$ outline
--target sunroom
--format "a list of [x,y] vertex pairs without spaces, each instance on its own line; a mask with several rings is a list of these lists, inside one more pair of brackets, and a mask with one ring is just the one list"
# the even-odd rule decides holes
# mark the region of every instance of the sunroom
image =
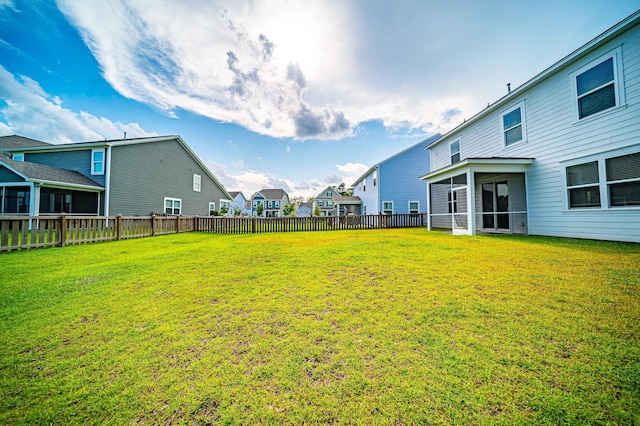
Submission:
[[427,183],[428,217],[428,229],[446,229],[455,234],[499,233],[528,234],[526,183],[527,170],[535,160],[528,158],[467,158],[460,162],[420,177]]

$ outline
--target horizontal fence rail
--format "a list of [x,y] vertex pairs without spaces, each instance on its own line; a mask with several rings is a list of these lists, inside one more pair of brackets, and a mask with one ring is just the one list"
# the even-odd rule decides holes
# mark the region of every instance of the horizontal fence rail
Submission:
[[0,216],[0,252],[38,248],[81,244],[137,238],[184,232],[203,232],[225,234],[235,234],[342,230],[359,229],[373,229],[426,226],[427,220],[426,214],[410,214],[312,217],[304,218],[286,217],[280,218],[171,216],[159,215],[130,217],[126,216],[75,216],[62,214],[58,216]]

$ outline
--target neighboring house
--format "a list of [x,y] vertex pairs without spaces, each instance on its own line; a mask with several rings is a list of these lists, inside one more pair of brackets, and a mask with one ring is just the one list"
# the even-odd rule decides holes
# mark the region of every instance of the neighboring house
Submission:
[[232,199],[229,215],[234,215],[234,212],[236,209],[240,211],[241,216],[251,216],[251,210],[248,206],[249,204],[243,193],[240,191],[230,191],[229,194],[231,195]]
[[296,216],[299,217],[310,217],[313,215],[314,203],[312,202],[301,202],[296,211]]
[[132,216],[156,213],[208,216],[226,202],[230,202],[231,197],[211,172],[179,136],[171,136],[89,142],[53,145],[16,136],[0,137],[0,150],[13,159],[0,159],[0,215],[25,214],[34,215],[62,213],[96,215],[123,215]]
[[329,186],[322,191],[314,198],[312,212],[316,205],[320,211],[320,216],[330,216],[335,215],[333,197],[341,195],[336,188],[332,186]]
[[425,185],[419,178],[429,171],[429,153],[425,148],[438,139],[441,135],[437,134],[406,149],[374,165],[353,183],[353,196],[359,197],[362,201],[362,214],[411,214],[426,213],[427,207]]
[[338,196],[333,196],[334,206],[334,215],[338,216],[357,215],[362,215],[362,200],[357,196]]
[[289,198],[287,193],[281,189],[262,189],[254,194],[251,199],[252,216],[257,216],[256,209],[261,204],[264,206],[263,217],[283,217],[284,215],[283,211],[284,205],[289,203]]
[[640,242],[640,10],[500,99],[430,145],[431,172],[421,178],[426,182],[429,205],[429,228],[450,228],[454,233],[475,234],[479,232],[512,233]]

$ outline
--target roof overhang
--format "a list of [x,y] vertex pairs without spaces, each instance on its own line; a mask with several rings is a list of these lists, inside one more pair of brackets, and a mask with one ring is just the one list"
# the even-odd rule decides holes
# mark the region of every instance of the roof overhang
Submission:
[[422,176],[421,175],[420,179],[430,183],[458,175],[470,171],[476,173],[525,173],[535,159],[531,158],[467,158],[462,161]]

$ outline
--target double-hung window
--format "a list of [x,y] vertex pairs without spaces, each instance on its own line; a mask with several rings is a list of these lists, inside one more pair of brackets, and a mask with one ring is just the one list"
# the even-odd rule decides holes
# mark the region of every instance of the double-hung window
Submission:
[[105,149],[92,149],[91,154],[91,175],[104,175],[105,167]]
[[193,174],[193,191],[196,192],[201,192],[201,175],[195,174]]
[[215,208],[215,202],[209,202],[209,214],[210,216],[214,216],[218,213],[217,212]]
[[609,158],[605,159],[606,169],[606,178],[611,207],[634,206],[640,206],[640,152],[633,154]]
[[524,103],[518,105],[509,109],[501,115],[502,121],[503,140],[505,147],[521,142],[525,140],[524,108]]
[[393,214],[393,201],[384,201],[383,204],[383,214]]
[[181,213],[181,199],[165,197],[164,200],[165,209],[165,213],[171,215],[180,215]]
[[408,204],[408,208],[409,214],[419,214],[419,201],[409,201]]
[[449,147],[450,151],[450,154],[451,164],[456,164],[454,163],[460,162],[461,158],[460,149],[460,139],[458,139],[450,143]]
[[624,103],[623,94],[620,83],[621,79],[621,67],[619,64],[621,52],[620,47],[614,51],[604,56],[597,59],[575,72],[571,74],[572,83],[574,87],[577,105],[577,119],[581,120],[598,113],[623,104]]
[[612,208],[640,206],[640,152],[611,156],[600,155],[591,161],[566,167],[566,179],[568,195],[568,204],[570,209],[579,208],[601,208],[605,209]]

